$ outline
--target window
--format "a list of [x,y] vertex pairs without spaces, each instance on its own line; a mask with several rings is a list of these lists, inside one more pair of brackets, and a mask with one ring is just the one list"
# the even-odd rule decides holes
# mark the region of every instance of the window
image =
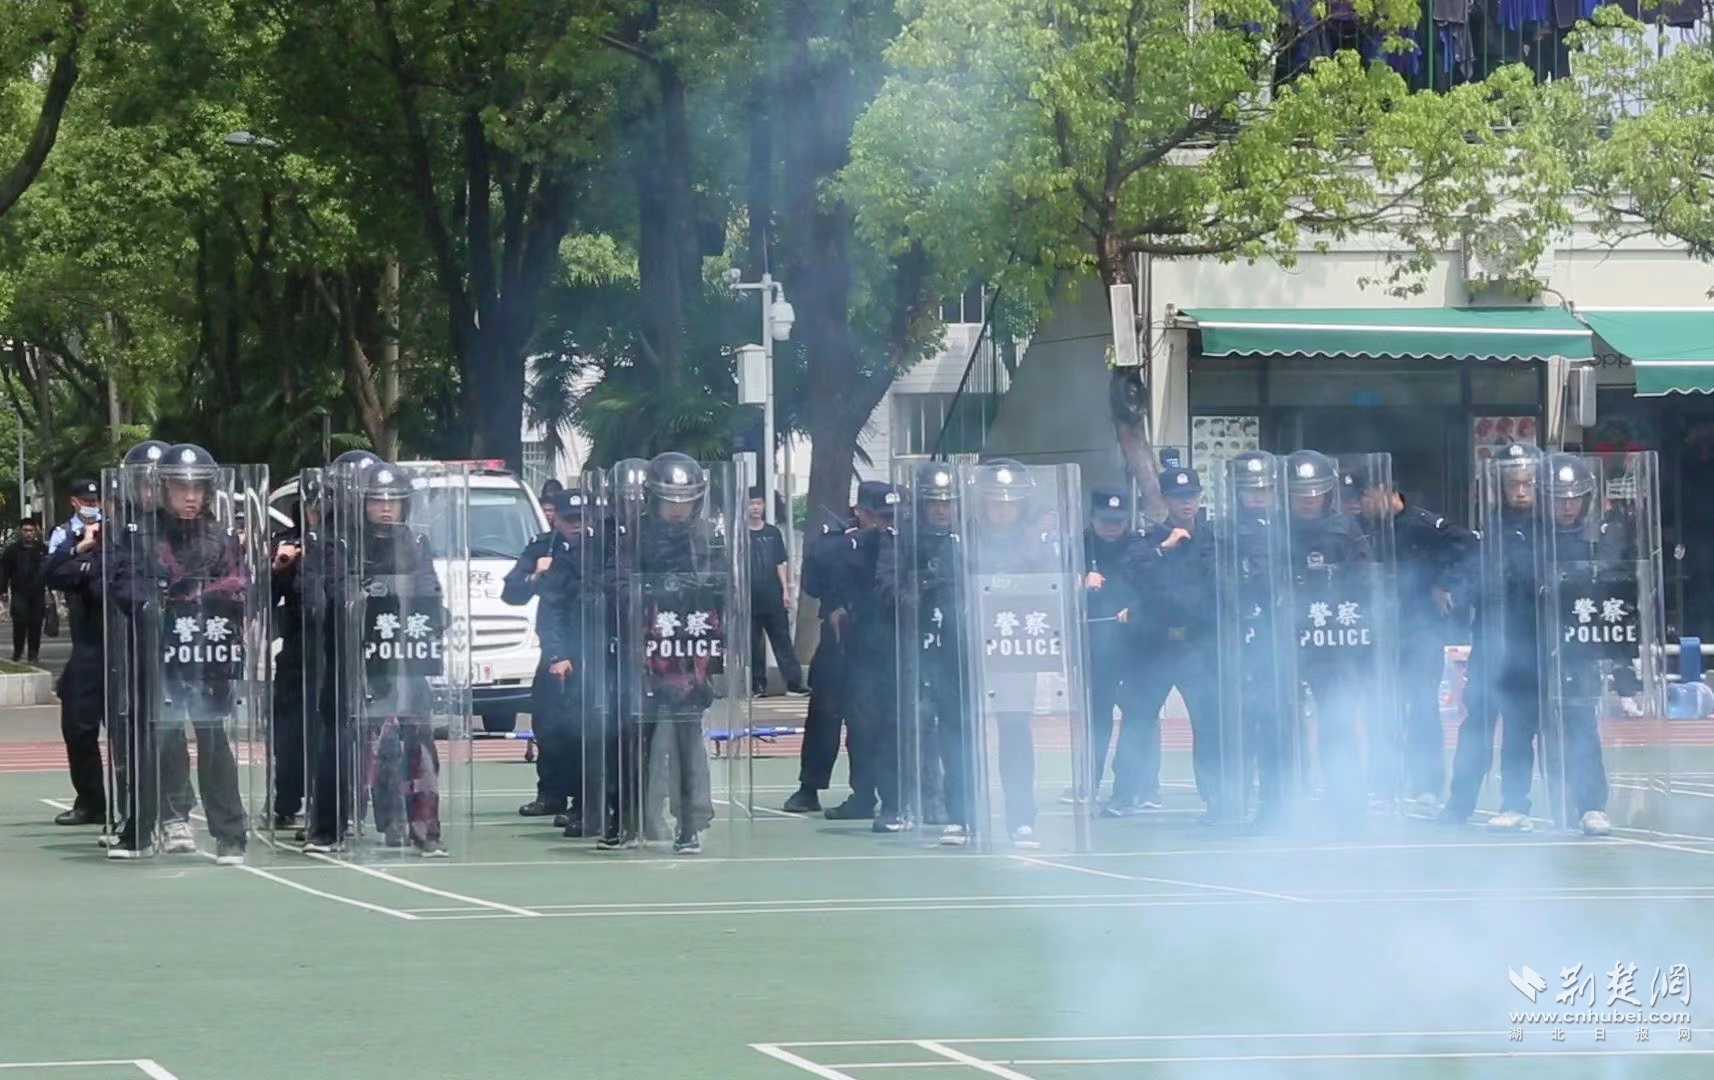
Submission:
[[931,453],[954,400],[955,394],[939,393],[935,394],[894,394],[892,403],[891,452],[893,456],[917,456]]
[[551,449],[545,440],[523,440],[522,445],[522,478],[525,484],[533,490],[540,490],[543,483],[554,475]]
[[942,320],[947,323],[982,324],[986,317],[986,290],[981,283],[972,283],[962,295],[944,298],[942,302]]
[[[469,491],[468,518],[470,553],[471,558],[516,560],[530,540],[540,533],[544,524],[537,516],[525,490],[520,488],[474,488]],[[413,515],[413,523],[426,528],[430,535],[443,535],[439,523],[430,522]],[[437,509],[446,505],[436,500],[428,504]]]

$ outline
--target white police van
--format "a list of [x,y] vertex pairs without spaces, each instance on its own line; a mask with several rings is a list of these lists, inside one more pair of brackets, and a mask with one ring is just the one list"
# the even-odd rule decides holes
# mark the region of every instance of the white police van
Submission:
[[[547,530],[546,518],[534,493],[499,461],[445,462],[469,465],[470,613],[472,632],[471,678],[473,710],[488,732],[513,732],[520,711],[528,711],[531,685],[540,658],[540,643],[534,629],[535,599],[522,606],[507,605],[501,598],[504,579],[529,541]],[[298,482],[294,476],[269,494],[269,515],[277,525],[293,527],[291,512],[297,500]],[[399,461],[402,468],[438,463]]]

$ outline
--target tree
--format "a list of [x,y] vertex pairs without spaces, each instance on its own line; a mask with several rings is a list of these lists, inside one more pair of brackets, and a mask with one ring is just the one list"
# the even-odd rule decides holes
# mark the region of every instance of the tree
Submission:
[[[919,0],[909,25],[887,54],[895,72],[857,127],[846,180],[864,232],[881,243],[918,245],[932,258],[1043,301],[1056,280],[1093,276],[1108,284],[1134,281],[1135,257],[1274,258],[1288,265],[1300,242],[1379,230],[1400,240],[1400,258],[1387,283],[1404,291],[1452,238],[1505,221],[1516,226],[1524,256],[1539,253],[1564,213],[1549,139],[1536,122],[1543,107],[1526,71],[1514,68],[1444,94],[1412,91],[1392,69],[1345,49],[1293,68],[1294,49],[1324,26],[1282,27],[1274,0],[1083,0]],[[1154,473],[1142,423],[1145,398],[1136,372],[1115,372],[1113,415],[1130,468],[1146,485]],[[1361,0],[1351,6],[1361,20],[1388,32],[1416,24],[1416,0]]]
[[[83,0],[19,0],[9,5],[4,22],[0,24],[0,119],[29,114],[28,99],[34,98],[34,122],[28,126],[29,136],[18,149],[5,145],[10,141],[0,136],[0,140],[0,218],[14,206],[38,176],[57,139],[60,123],[80,73],[79,53],[89,14]],[[44,52],[46,77],[37,89],[34,76]],[[15,92],[26,86],[38,93],[21,94]]]
[[1550,86],[1553,123],[1580,202],[1595,213],[1600,228],[1614,238],[1640,233],[1683,242],[1695,259],[1714,260],[1714,44],[1707,39],[1677,43],[1664,35],[1648,36],[1641,24],[1612,8],[1602,8],[1577,41],[1576,77]]

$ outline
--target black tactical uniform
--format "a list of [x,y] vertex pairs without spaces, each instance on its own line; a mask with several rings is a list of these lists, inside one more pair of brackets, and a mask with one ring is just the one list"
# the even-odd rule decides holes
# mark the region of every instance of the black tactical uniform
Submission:
[[1242,792],[1225,790],[1232,785],[1222,766],[1224,748],[1219,719],[1215,634],[1214,547],[1208,515],[1200,506],[1200,477],[1190,469],[1171,467],[1159,474],[1159,486],[1169,508],[1169,519],[1144,529],[1141,541],[1127,556],[1140,598],[1141,611],[1133,610],[1131,622],[1142,644],[1129,677],[1138,731],[1129,735],[1133,717],[1127,712],[1116,764],[1114,797],[1104,816],[1120,815],[1159,804],[1160,740],[1158,718],[1166,696],[1176,686],[1188,710],[1193,740],[1192,760],[1196,788],[1210,813],[1203,821],[1235,819],[1242,811]]
[[1142,620],[1133,555],[1143,540],[1131,526],[1132,508],[1128,493],[1116,488],[1097,487],[1091,490],[1091,522],[1084,535],[1086,605],[1091,668],[1089,673],[1090,721],[1089,761],[1068,798],[1078,802],[1099,797],[1113,731],[1114,709],[1122,713],[1121,745],[1129,738],[1133,754],[1153,726],[1156,761],[1152,771],[1143,761],[1127,760],[1122,753],[1114,756],[1114,791],[1127,787],[1120,775],[1121,763],[1144,772],[1144,778],[1130,781],[1150,785],[1147,794],[1152,802],[1158,786],[1158,703],[1154,707],[1153,725],[1144,715],[1150,709],[1135,693],[1140,687],[1139,668],[1153,660],[1138,651],[1139,638],[1133,618]]
[[852,795],[843,805],[825,811],[829,819],[874,819],[874,832],[896,832],[904,829],[898,760],[897,665],[896,649],[898,580],[897,537],[892,526],[898,495],[892,486],[875,481],[859,484],[858,509],[863,526],[853,540],[852,582],[842,636],[849,666],[850,686],[848,747]]
[[821,812],[819,793],[830,787],[832,771],[838,757],[841,730],[848,714],[848,681],[845,676],[847,662],[839,627],[850,602],[845,593],[849,587],[856,523],[826,512],[811,534],[804,551],[802,590],[818,601],[819,637],[809,668],[810,695],[800,755],[799,789],[786,800],[783,809],[795,813]]
[[[565,813],[570,794],[565,763],[553,761],[554,753],[566,751],[565,741],[550,730],[544,734],[543,727],[552,727],[553,719],[544,714],[557,694],[557,689],[547,685],[545,653],[540,659],[532,683],[532,733],[536,754],[537,791],[535,798],[519,807],[519,815],[526,817],[554,817],[562,829],[570,823]],[[503,582],[502,601],[510,606],[524,606],[538,596],[538,583],[544,572],[542,561],[550,558],[556,517],[555,498],[564,488],[556,479],[543,484],[541,499],[550,529],[529,541]],[[539,606],[536,616],[539,638],[542,618]]]
[[[1478,537],[1385,484],[1386,479],[1357,470],[1343,476],[1345,490],[1354,493],[1366,530],[1391,529],[1398,611],[1400,701],[1403,711],[1403,793],[1425,804],[1437,803],[1445,789],[1445,742],[1440,711],[1440,691],[1445,665],[1445,649],[1457,611],[1467,610],[1477,568]],[[1377,792],[1386,796],[1397,787],[1386,776],[1377,774]]]
[[923,823],[944,826],[940,843],[954,847],[968,842],[973,814],[969,745],[972,736],[967,688],[965,641],[961,628],[963,609],[964,544],[959,532],[957,496],[953,474],[945,464],[929,464],[917,468],[914,487],[916,523],[912,531],[911,570],[900,578],[900,587],[913,586],[915,595],[897,599],[905,611],[914,614],[917,650],[915,661],[915,716],[909,718],[917,754],[905,756],[903,767],[915,770]]
[[[1351,825],[1367,815],[1369,783],[1363,755],[1364,688],[1358,650],[1377,647],[1365,628],[1349,630],[1337,622],[1339,605],[1347,599],[1355,566],[1373,561],[1368,542],[1355,518],[1345,515],[1335,502],[1338,475],[1331,459],[1314,451],[1300,451],[1287,458],[1287,488],[1291,503],[1289,540],[1300,648],[1298,652],[1299,672],[1314,701],[1318,755],[1326,809],[1332,821]],[[1364,640],[1354,643],[1347,640],[1354,635]]]
[[98,531],[89,537],[91,546],[81,551],[82,541],[66,545],[49,560],[45,574],[47,584],[67,596],[72,652],[56,688],[61,704],[61,725],[75,797],[72,808],[55,818],[55,823],[69,826],[105,823],[108,809],[99,739],[105,706],[103,551]]
[[33,664],[37,661],[47,601],[43,570],[47,559],[47,546],[40,537],[38,524],[32,519],[21,524],[21,536],[0,553],[0,591],[8,595],[9,614],[13,622],[13,662],[26,661]]
[[537,776],[546,776],[552,792],[564,792],[571,804],[563,834],[571,839],[599,832],[602,792],[592,786],[599,781],[599,760],[587,760],[585,750],[599,748],[608,689],[604,567],[600,538],[591,531],[597,525],[587,492],[564,489],[553,496],[555,530],[548,552],[553,562],[537,582],[537,623],[543,661],[535,690],[538,745],[553,768]]
[[275,631],[281,645],[274,662],[271,734],[275,767],[272,814],[276,828],[292,828],[304,806],[306,762],[306,723],[304,689],[304,625],[301,582],[302,504],[301,496],[292,519],[299,524],[277,532],[271,537],[272,571],[272,597],[279,620]]

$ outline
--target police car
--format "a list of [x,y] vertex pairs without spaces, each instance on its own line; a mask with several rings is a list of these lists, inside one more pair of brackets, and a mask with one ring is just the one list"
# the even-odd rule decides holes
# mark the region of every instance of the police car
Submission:
[[[463,464],[469,466],[469,539],[472,707],[487,732],[503,733],[515,730],[519,712],[528,710],[531,683],[540,658],[540,643],[535,631],[535,599],[522,606],[506,605],[501,598],[504,578],[530,540],[547,530],[546,518],[533,492],[500,461],[429,462],[398,462],[406,470],[436,464]],[[298,483],[295,477],[274,490],[269,498],[270,515],[279,526],[292,527],[290,510],[297,496]]]

